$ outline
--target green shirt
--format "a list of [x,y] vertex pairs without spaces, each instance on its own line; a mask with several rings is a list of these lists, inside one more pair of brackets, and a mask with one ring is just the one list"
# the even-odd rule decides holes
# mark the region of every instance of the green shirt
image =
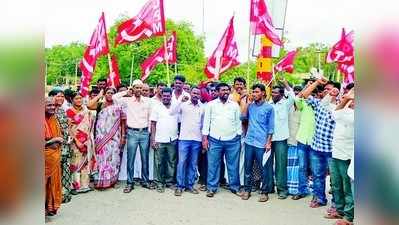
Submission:
[[296,99],[295,102],[298,110],[301,111],[300,120],[300,122],[296,138],[298,142],[303,143],[301,144],[311,145],[315,130],[315,115],[313,110],[312,107],[307,104],[306,100],[302,99]]

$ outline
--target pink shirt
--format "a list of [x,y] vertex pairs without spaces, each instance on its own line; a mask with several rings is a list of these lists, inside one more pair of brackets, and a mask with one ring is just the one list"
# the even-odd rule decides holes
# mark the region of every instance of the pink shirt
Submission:
[[127,126],[130,128],[144,128],[149,127],[149,120],[151,108],[151,103],[149,98],[141,96],[139,102],[134,96],[130,97],[122,97],[127,94],[127,91],[122,91],[124,92],[120,92],[113,95],[113,100],[124,107],[127,118]]

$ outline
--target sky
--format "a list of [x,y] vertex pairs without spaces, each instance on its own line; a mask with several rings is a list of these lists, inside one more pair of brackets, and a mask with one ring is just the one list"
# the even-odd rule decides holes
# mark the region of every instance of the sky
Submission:
[[[87,44],[102,11],[104,11],[108,28],[120,14],[124,13],[132,17],[136,15],[147,0],[75,0],[61,1],[45,0],[44,16],[45,20],[45,46],[49,47],[59,44],[66,44],[77,41]],[[284,46],[289,50],[316,42],[332,45],[339,39],[342,27],[352,30],[357,25],[353,17],[364,17],[358,9],[359,1],[337,0],[288,0],[284,31],[284,36],[290,41]],[[164,0],[166,17],[177,21],[187,21],[191,23],[196,34],[202,34],[202,21],[204,21],[205,43],[205,52],[207,56],[212,53],[227,26],[231,16],[235,14],[235,29],[240,61],[246,61],[248,49],[249,0]],[[273,15],[271,3],[267,3]],[[205,11],[203,18],[203,3]],[[281,16],[275,20],[281,20]]]

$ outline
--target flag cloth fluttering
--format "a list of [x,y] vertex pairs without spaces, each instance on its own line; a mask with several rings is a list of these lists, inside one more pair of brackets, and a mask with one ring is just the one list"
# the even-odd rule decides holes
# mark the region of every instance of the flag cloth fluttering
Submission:
[[119,44],[124,44],[152,37],[153,36],[160,36],[164,35],[166,30],[165,23],[164,11],[163,0],[149,0],[140,11],[138,15],[124,22],[118,26],[117,31],[117,35],[115,39],[115,46]]
[[280,72],[284,71],[289,73],[293,73],[294,66],[293,64],[295,57],[297,53],[297,50],[293,50],[293,51],[288,52],[285,57],[284,57],[275,65],[274,70],[276,72]]
[[121,85],[121,81],[119,72],[119,68],[118,64],[116,60],[116,57],[113,55],[111,58],[111,65],[109,74],[107,80],[107,86],[110,87],[117,88]]
[[90,84],[97,60],[100,56],[108,54],[109,50],[104,13],[102,13],[99,22],[94,31],[91,37],[90,42],[85,51],[82,59],[79,65],[79,67],[82,72],[80,88],[80,94],[85,97],[88,93]]
[[208,78],[214,78],[218,80],[221,74],[225,72],[229,69],[240,64],[238,60],[238,51],[237,44],[235,39],[234,26],[233,21],[234,23],[234,15],[230,21],[228,26],[223,35],[217,47],[209,58],[204,71]]
[[344,27],[342,30],[341,39],[331,48],[327,54],[326,59],[326,63],[331,63],[336,62],[338,71],[342,73],[344,77],[343,81],[344,85],[354,82],[355,78],[354,54],[354,48],[353,44],[354,40],[354,33],[353,31],[346,33]]
[[[159,48],[151,55],[141,64],[142,73],[141,80],[143,81],[147,79],[150,73],[155,67],[156,65],[165,61],[166,61],[165,56],[165,47],[163,43],[162,46]],[[176,34],[175,30],[168,40],[166,44],[166,51],[169,63],[176,63],[177,61],[176,46],[177,48]]]
[[250,21],[251,31],[253,35],[263,34],[264,35],[274,43],[275,45],[282,46],[283,44],[282,40],[280,39],[277,31],[273,25],[271,16],[270,15],[264,0],[251,0],[250,13]]

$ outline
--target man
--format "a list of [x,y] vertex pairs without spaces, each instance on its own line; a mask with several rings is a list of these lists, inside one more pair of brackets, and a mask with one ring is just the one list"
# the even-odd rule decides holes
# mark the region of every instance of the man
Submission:
[[240,185],[239,176],[239,159],[241,144],[241,136],[242,132],[240,116],[240,108],[236,102],[229,100],[230,86],[225,83],[219,83],[216,88],[220,97],[212,101],[208,104],[205,110],[204,121],[202,132],[202,142],[203,148],[208,150],[208,157],[207,192],[207,197],[213,197],[217,190],[219,184],[220,168],[221,161],[224,155],[226,158],[226,164],[228,172],[229,182],[229,188],[231,192],[240,196],[239,189]]
[[182,102],[177,104],[173,110],[173,114],[181,114],[181,128],[179,137],[178,150],[177,180],[177,187],[175,191],[175,196],[181,196],[184,189],[193,194],[200,193],[193,187],[196,179],[197,167],[197,163],[199,152],[201,149],[201,143],[202,137],[201,132],[203,115],[204,111],[201,103],[199,102],[200,98],[200,89],[197,87],[193,87],[191,91],[191,99],[189,102],[187,97],[183,98]]
[[246,81],[244,78],[240,77],[235,77],[233,83],[233,90],[230,96],[230,99],[240,104],[241,99],[246,95],[246,91],[245,89],[246,85]]
[[[298,156],[298,143],[296,138],[300,124],[300,120],[301,112],[298,108],[296,104],[295,104],[290,108],[288,121],[289,123],[289,137],[287,141],[288,146],[287,173],[287,183],[288,193],[291,195],[298,195],[299,183],[299,178],[298,173],[299,169]],[[302,86],[295,86],[293,89],[295,97],[302,89]]]
[[99,90],[104,90],[104,93],[107,86],[107,79],[99,79],[97,82],[97,89],[99,93],[101,91]]
[[326,177],[328,161],[331,157],[333,135],[333,131],[335,127],[335,122],[333,118],[332,113],[329,109],[322,104],[320,100],[311,96],[312,91],[319,85],[325,85],[328,80],[323,77],[310,85],[299,94],[299,97],[305,98],[307,103],[313,108],[315,115],[315,131],[311,146],[310,154],[311,169],[313,177],[313,198],[310,204],[310,208],[316,208],[324,206],[327,204],[327,200],[325,192]]
[[174,86],[173,84],[174,89],[172,95],[172,104],[174,104],[180,101],[186,96],[186,97],[190,97],[190,94],[184,91],[183,88],[184,85],[186,80],[184,76],[180,75],[176,75],[174,78]]
[[65,141],[62,137],[61,129],[59,124],[55,115],[56,105],[53,97],[49,97],[45,99],[45,120],[44,122],[45,140],[44,154],[45,158],[45,204],[46,216],[53,216],[57,214],[57,211],[60,207],[62,200],[61,168],[61,144]]
[[191,87],[190,84],[184,84],[183,86],[183,90],[188,93],[192,92],[191,91]]
[[352,224],[354,217],[354,202],[351,187],[351,181],[348,175],[348,168],[353,157],[354,147],[354,94],[353,89],[343,96],[340,103],[333,112],[333,116],[335,120],[336,124],[333,141],[332,159],[330,165],[332,188],[336,211],[328,212],[325,218],[332,219],[343,219],[340,224]]
[[288,195],[287,180],[287,169],[288,151],[288,147],[287,140],[289,136],[289,132],[288,119],[289,112],[294,103],[294,94],[287,81],[284,79],[283,81],[285,88],[288,92],[288,98],[283,97],[285,92],[283,87],[277,86],[272,89],[272,100],[271,104],[273,105],[275,112],[274,132],[272,140],[272,150],[275,156],[275,172],[277,192],[279,199],[286,199]]
[[155,99],[159,101],[160,102],[162,102],[162,91],[164,87],[165,89],[166,85],[166,84],[161,82],[157,84],[156,87],[156,91],[154,97],[151,99]]
[[166,87],[162,91],[162,104],[156,104],[151,113],[151,145],[155,152],[155,158],[154,162],[155,164],[154,173],[156,174],[157,190],[159,193],[163,193],[166,187],[172,186],[175,182],[174,175],[176,168],[176,141],[178,137],[177,122],[177,115],[173,115],[171,106],[172,90]]
[[[252,93],[254,102],[249,102],[244,105],[242,115],[242,119],[248,121],[248,129],[245,141],[245,160],[244,165],[245,169],[244,186],[244,192],[241,198],[244,200],[248,200],[251,194],[252,186],[253,165],[254,159],[259,165],[263,165],[263,155],[271,150],[272,142],[272,137],[274,130],[274,108],[264,100],[266,91],[264,84],[255,84],[252,88],[253,92]],[[261,195],[258,201],[260,202],[264,202],[268,201],[268,193],[271,193],[273,188],[273,151],[271,156],[262,168],[262,180]]]
[[[305,197],[309,194],[308,185],[308,174],[309,160],[310,162],[309,156],[311,148],[311,144],[313,139],[315,128],[315,115],[313,109],[304,99],[300,98],[296,98],[295,103],[296,109],[300,112],[299,125],[298,130],[296,136],[298,155],[298,167],[299,165],[298,174],[298,193],[292,196],[292,200],[298,200]],[[305,88],[312,84],[306,83]],[[299,92],[296,96],[300,96]]]
[[150,94],[150,88],[148,84],[146,83],[144,83],[143,86],[142,91],[142,95],[143,97],[147,97],[148,98]]
[[126,112],[127,118],[128,135],[127,138],[127,184],[124,190],[124,193],[130,193],[134,188],[134,164],[137,148],[138,146],[140,148],[140,152],[142,168],[141,174],[142,180],[142,187],[150,189],[148,176],[149,172],[148,164],[149,158],[149,134],[148,127],[151,104],[149,98],[141,96],[143,85],[142,80],[135,80],[133,83],[133,96],[129,97],[123,97],[129,93],[125,91],[117,93],[112,96],[113,100],[119,104],[124,104]]

